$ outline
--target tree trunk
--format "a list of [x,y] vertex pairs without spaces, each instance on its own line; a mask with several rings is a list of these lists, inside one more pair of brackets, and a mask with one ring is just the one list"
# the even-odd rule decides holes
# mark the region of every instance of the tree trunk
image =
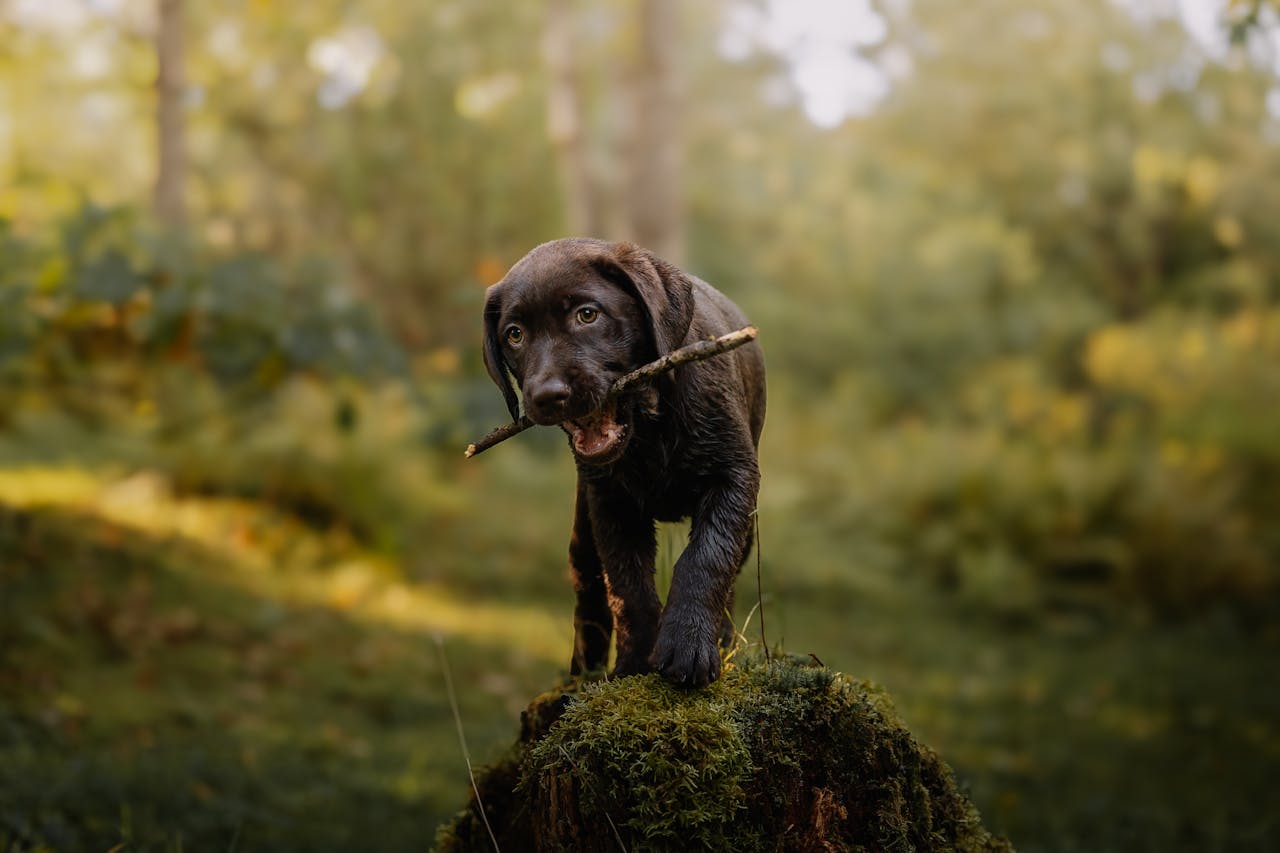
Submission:
[[627,186],[625,197],[631,239],[678,266],[684,262],[684,215],[681,180],[683,150],[680,130],[678,83],[676,72],[679,4],[674,0],[638,0],[639,19],[637,52],[628,87],[631,128],[626,140]]
[[602,131],[594,150],[602,158],[597,165],[586,124],[587,105],[579,56],[585,55],[575,39],[577,17],[572,0],[549,0],[543,46],[549,71],[548,134],[558,156],[568,229],[574,234],[609,238],[624,237],[652,250],[674,264],[684,262],[684,215],[681,179],[682,152],[676,67],[679,5],[675,0],[636,0],[636,39],[631,59],[614,84],[620,93],[622,127]]
[[157,171],[154,192],[154,211],[158,220],[166,226],[176,228],[183,226],[186,218],[184,186],[187,172],[183,102],[185,86],[183,24],[183,0],[158,0],[155,43],[158,69],[156,84]]
[[593,177],[584,128],[584,102],[580,69],[576,60],[575,17],[572,0],[551,0],[548,4],[544,44],[544,52],[550,76],[548,107],[548,136],[557,153],[568,229],[575,236],[605,237],[601,198],[597,183]]

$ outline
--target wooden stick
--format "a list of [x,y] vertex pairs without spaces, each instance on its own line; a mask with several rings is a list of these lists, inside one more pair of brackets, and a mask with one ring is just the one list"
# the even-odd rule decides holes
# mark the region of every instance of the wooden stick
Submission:
[[526,416],[521,416],[517,421],[495,428],[478,441],[468,445],[464,453],[464,458],[470,458],[534,425],[532,421]]
[[[708,359],[730,351],[756,339],[758,331],[753,325],[712,339],[701,340],[671,352],[622,376],[613,383],[606,397],[607,401],[615,398],[633,386],[685,363]],[[494,429],[478,441],[468,445],[463,457],[470,458],[515,435],[534,425],[526,415],[518,420]]]
[[711,339],[701,340],[671,352],[648,364],[634,370],[615,381],[608,392],[607,399],[613,399],[632,386],[684,363],[703,360],[725,353],[756,339],[759,331],[753,326],[747,326],[742,329]]

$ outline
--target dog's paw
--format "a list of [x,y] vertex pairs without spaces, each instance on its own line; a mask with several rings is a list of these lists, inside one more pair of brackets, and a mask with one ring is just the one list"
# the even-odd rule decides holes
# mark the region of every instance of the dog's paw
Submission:
[[719,678],[721,666],[716,626],[712,621],[699,616],[669,609],[663,616],[654,650],[650,660],[654,669],[676,685],[686,687],[704,687]]

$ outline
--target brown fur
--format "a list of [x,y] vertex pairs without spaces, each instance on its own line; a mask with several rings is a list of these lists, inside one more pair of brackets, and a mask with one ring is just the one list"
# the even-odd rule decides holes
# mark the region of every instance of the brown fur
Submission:
[[[731,640],[732,585],[749,550],[759,478],[757,448],[765,413],[765,377],[762,350],[754,342],[722,356],[681,366],[655,381],[652,389],[623,396],[615,420],[626,428],[622,440],[596,459],[574,452],[578,470],[577,502],[569,558],[576,594],[574,673],[604,667],[611,635],[617,635],[616,675],[657,670],[676,683],[698,687],[717,679],[721,665],[716,643]],[[526,413],[538,424],[552,425],[594,416],[612,382],[629,370],[693,341],[721,335],[748,324],[739,308],[713,287],[631,244],[566,238],[536,247],[487,292],[484,359],[514,418],[522,395]],[[665,609],[659,602],[654,583],[655,522],[692,518],[689,544],[676,563]],[[582,305],[599,313],[581,315]],[[507,336],[517,327],[514,344]]]

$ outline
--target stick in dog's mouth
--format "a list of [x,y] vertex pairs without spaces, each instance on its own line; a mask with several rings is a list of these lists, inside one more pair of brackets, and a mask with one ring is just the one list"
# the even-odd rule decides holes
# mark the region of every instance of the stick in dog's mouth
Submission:
[[[629,388],[679,365],[718,356],[756,339],[758,330],[753,326],[748,326],[713,339],[702,340],[681,348],[637,369],[617,380],[611,388],[609,394],[610,401]],[[582,430],[584,443],[592,446],[600,436],[608,440],[600,446],[602,452],[625,435],[626,426],[616,423],[614,410],[610,409],[608,423],[594,421],[595,415],[573,421],[566,421],[560,425],[573,436],[575,449],[578,441],[574,428]],[[463,456],[470,458],[534,425],[526,414],[510,424],[496,428],[478,441],[468,445]]]

